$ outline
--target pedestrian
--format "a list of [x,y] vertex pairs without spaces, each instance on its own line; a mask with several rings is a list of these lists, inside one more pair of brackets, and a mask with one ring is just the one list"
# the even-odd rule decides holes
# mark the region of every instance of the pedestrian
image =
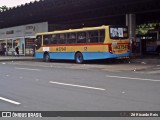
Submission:
[[19,49],[17,45],[15,48],[16,55],[19,56]]
[[1,43],[0,46],[0,55],[3,55],[3,51]]

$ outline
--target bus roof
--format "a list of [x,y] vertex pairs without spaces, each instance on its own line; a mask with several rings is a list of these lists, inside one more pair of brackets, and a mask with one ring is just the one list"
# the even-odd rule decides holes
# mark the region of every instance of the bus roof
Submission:
[[39,35],[52,34],[63,33],[76,32],[90,30],[94,30],[105,29],[109,26],[102,25],[104,26],[94,27],[87,27],[76,29],[62,30],[55,31],[47,32],[38,33],[35,35]]

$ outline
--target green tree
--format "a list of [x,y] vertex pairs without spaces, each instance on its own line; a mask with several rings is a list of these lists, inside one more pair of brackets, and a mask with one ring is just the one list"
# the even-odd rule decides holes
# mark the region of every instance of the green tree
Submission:
[[140,35],[144,35],[148,33],[148,31],[157,29],[158,26],[160,26],[160,23],[147,23],[149,24],[145,24],[137,25],[136,32],[136,34]]
[[8,7],[4,5],[5,6],[1,6],[0,8],[0,12],[4,12],[4,11],[8,10]]

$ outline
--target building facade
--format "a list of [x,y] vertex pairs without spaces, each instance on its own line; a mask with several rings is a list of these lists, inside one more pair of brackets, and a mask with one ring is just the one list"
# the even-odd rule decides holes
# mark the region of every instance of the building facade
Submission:
[[40,22],[42,23],[29,24],[15,27],[0,29],[0,54],[3,55],[12,55],[13,57],[15,51],[15,47],[17,47],[18,45],[19,49],[20,55],[25,55],[23,56],[29,55],[33,55],[34,51],[34,47],[35,35],[37,33],[44,32],[48,32],[48,22]]

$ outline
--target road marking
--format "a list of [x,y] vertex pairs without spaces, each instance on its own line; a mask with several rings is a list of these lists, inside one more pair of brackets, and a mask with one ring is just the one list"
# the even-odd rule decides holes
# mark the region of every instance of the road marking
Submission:
[[21,103],[11,100],[6,98],[0,97],[0,100],[2,100],[13,104],[20,105]]
[[50,81],[50,83],[55,84],[63,85],[68,86],[79,87],[84,88],[93,89],[105,91],[107,89],[93,87],[87,86],[78,85],[72,84],[63,83]]
[[24,68],[18,68],[16,67],[15,69],[25,70],[36,71],[42,71],[40,69],[36,69]]
[[107,75],[106,77],[114,78],[118,78],[122,79],[120,78],[127,79],[131,79],[145,81],[149,81],[156,82],[160,82],[160,80],[150,79],[137,78],[127,77],[115,76],[111,76]]

